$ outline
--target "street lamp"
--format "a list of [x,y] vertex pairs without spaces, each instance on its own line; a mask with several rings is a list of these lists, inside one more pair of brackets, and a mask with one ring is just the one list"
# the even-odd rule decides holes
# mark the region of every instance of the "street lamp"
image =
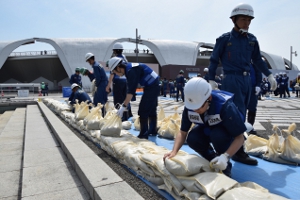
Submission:
[[136,27],[136,62],[138,62],[138,55],[139,51],[138,48],[138,44],[140,41],[141,37],[142,36],[138,35],[138,30]]
[[290,57],[291,71],[293,69],[292,58],[292,54],[295,54],[295,57],[297,57],[297,51],[294,51],[293,53],[292,47],[291,45],[290,52]]

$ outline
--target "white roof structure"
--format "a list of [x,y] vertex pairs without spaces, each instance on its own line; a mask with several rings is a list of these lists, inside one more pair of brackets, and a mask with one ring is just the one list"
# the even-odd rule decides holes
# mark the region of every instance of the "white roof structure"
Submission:
[[[73,73],[76,67],[85,67],[90,68],[90,66],[86,63],[84,58],[86,53],[90,52],[95,55],[96,60],[105,62],[111,57],[113,44],[117,42],[135,42],[135,39],[129,38],[93,38],[87,39],[83,38],[73,39],[60,39],[38,38],[32,38],[11,42],[0,42],[0,70],[12,51],[22,45],[33,43],[36,41],[47,43],[53,46],[56,52],[69,77]],[[169,65],[182,65],[195,66],[198,56],[199,47],[203,47],[213,49],[214,45],[209,43],[169,40],[140,40],[139,43],[148,47],[154,54],[160,66]],[[285,65],[287,60],[280,56],[267,53],[262,50],[262,56],[266,58],[272,69],[282,70],[286,70]],[[297,66],[293,64],[293,70],[300,70]]]

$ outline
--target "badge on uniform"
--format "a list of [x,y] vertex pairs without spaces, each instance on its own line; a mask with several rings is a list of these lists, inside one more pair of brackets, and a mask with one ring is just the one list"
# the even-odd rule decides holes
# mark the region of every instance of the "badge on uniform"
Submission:
[[232,46],[232,44],[233,43],[229,42],[228,41],[227,46]]

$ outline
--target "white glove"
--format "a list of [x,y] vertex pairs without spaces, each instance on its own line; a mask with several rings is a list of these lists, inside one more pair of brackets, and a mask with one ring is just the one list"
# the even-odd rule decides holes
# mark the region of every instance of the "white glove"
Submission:
[[220,156],[216,157],[212,160],[211,159],[212,166],[213,168],[221,170],[221,171],[225,170],[228,164],[228,159],[226,155],[222,154]]
[[246,127],[246,131],[245,132],[249,133],[250,131],[254,129],[252,125],[250,123],[246,122],[244,124]]
[[255,95],[258,95],[260,93],[261,89],[260,87],[256,86],[255,89]]
[[272,91],[276,90],[277,86],[277,83],[273,75],[274,74],[270,74],[268,77],[269,83],[270,81],[271,89]]
[[218,90],[218,85],[215,81],[211,80],[209,80],[209,81],[210,86],[211,84],[212,90]]
[[117,111],[117,114],[121,119],[123,116],[124,111],[127,111],[127,108],[122,105],[120,109]]

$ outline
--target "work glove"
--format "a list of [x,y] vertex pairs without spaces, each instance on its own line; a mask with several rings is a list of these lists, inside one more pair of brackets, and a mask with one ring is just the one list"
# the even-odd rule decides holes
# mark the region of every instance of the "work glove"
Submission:
[[249,133],[250,131],[254,129],[252,125],[250,123],[246,122],[244,124],[246,127],[246,131],[245,132]]
[[221,171],[225,170],[228,164],[228,159],[226,155],[222,154],[221,155],[216,157],[210,162],[212,167],[215,169],[221,170]]
[[261,89],[260,87],[256,86],[255,89],[255,95],[258,95],[260,93]]
[[127,109],[127,108],[122,105],[118,111],[117,110],[117,114],[121,119],[123,117],[123,113],[128,110]]
[[211,85],[213,91],[214,90],[218,90],[218,84],[213,80],[209,80],[209,84]]
[[277,83],[273,75],[274,74],[270,74],[268,77],[269,83],[270,81],[271,89],[272,91],[276,90],[277,86]]

